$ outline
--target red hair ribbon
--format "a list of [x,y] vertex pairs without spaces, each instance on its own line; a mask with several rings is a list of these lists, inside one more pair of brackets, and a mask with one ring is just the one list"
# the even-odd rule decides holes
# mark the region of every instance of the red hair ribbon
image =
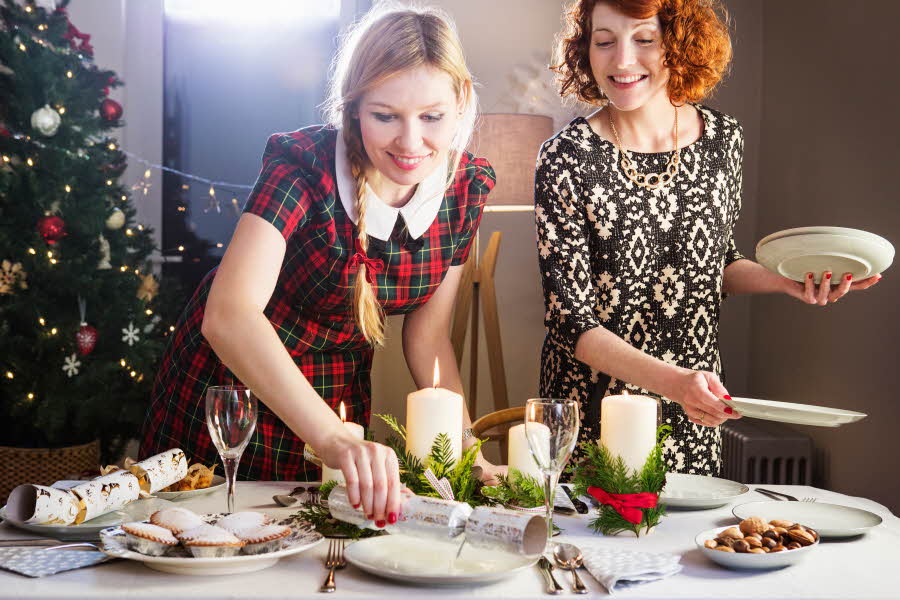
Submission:
[[652,508],[657,506],[658,494],[652,493],[614,494],[608,493],[599,487],[589,487],[587,491],[594,498],[602,504],[610,505],[627,521],[634,524],[640,523],[643,515],[641,508]]
[[373,259],[368,257],[365,252],[358,237],[355,241],[355,248],[356,252],[351,258],[349,265],[351,269],[357,269],[361,263],[366,267],[366,279],[371,285],[376,286],[376,273],[380,272],[384,270],[384,262],[380,259]]

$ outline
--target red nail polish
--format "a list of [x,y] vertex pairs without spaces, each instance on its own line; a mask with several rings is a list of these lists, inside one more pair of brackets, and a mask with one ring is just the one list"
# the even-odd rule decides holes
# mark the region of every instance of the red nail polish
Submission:
[[825,278],[830,280],[832,276],[832,274],[830,273],[826,273],[825,276]]
[[725,413],[730,415],[734,412],[732,408],[730,407],[726,407],[724,410]]
[[883,277],[879,275],[876,281],[880,281],[882,278]]
[[375,522],[377,528],[384,528],[386,525],[386,521],[384,520],[379,520]]
[[388,516],[388,523],[393,524],[397,523],[397,514],[393,512],[390,512]]
[[730,395],[724,395],[723,398],[727,400],[731,400],[732,399]]
[[847,275],[846,278],[847,281],[851,281],[852,279],[852,275]]
[[372,514],[368,514],[367,516],[367,520],[372,520],[374,519],[374,515]]
[[360,505],[359,503],[352,505],[354,509],[358,509]]
[[808,273],[807,278],[808,279],[813,279],[813,275],[812,273]]

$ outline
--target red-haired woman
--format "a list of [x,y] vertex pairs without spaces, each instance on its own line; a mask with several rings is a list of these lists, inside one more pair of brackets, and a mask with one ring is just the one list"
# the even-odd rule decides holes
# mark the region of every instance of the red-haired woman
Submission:
[[865,289],[879,280],[880,275],[855,283],[844,273],[835,286],[828,272],[817,290],[810,273],[804,285],[776,275],[744,257],[736,250],[733,235],[741,204],[743,133],[734,118],[699,104],[721,79],[731,58],[730,40],[718,6],[711,0],[579,0],[567,12],[567,29],[559,43],[559,92],[603,107],[587,119],[578,118],[542,146],[536,179],[536,215],[539,256],[545,297],[547,334],[542,352],[541,395],[577,399],[582,402],[582,430],[588,439],[599,436],[599,403],[603,396],[627,390],[661,398],[663,422],[674,429],[665,449],[665,458],[675,472],[715,475],[720,471],[720,423],[740,416],[721,401],[729,395],[720,380],[721,369],[717,339],[720,304],[724,295],[782,292],[809,304],[834,302],[852,289]]

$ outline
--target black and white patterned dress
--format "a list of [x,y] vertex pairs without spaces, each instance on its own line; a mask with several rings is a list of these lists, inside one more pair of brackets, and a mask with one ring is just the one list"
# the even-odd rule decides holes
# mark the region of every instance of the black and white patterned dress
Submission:
[[[681,168],[674,180],[663,189],[651,190],[634,185],[621,170],[619,149],[593,132],[585,118],[577,118],[542,146],[537,165],[535,205],[539,259],[545,299],[547,333],[542,351],[541,396],[579,400],[582,408],[581,440],[599,438],[599,405],[603,396],[627,391],[660,398],[659,395],[595,371],[574,357],[576,342],[582,333],[601,325],[652,357],[686,368],[721,373],[718,345],[718,327],[724,268],[740,258],[732,236],[741,205],[743,137],[738,121],[712,109],[697,105],[705,126],[699,140],[681,149]],[[665,458],[673,472],[717,475],[721,467],[721,438],[719,429],[692,424],[678,404],[662,397],[662,421],[674,429],[666,443]],[[662,172],[672,153],[629,153],[640,173]]]

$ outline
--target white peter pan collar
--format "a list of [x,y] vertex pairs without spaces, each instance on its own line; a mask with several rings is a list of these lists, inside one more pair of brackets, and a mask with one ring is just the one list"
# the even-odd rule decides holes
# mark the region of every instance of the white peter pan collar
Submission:
[[[367,183],[366,186],[367,199],[366,218],[366,228],[367,234],[383,241],[388,240],[395,226],[398,215],[402,214],[410,236],[414,239],[420,237],[432,224],[441,206],[446,187],[447,167],[438,168],[419,183],[413,196],[404,206],[399,208],[390,206],[380,199]],[[356,184],[351,171],[342,132],[339,130],[337,134],[335,164],[337,187],[341,203],[355,225],[358,221],[355,204],[356,192]]]

